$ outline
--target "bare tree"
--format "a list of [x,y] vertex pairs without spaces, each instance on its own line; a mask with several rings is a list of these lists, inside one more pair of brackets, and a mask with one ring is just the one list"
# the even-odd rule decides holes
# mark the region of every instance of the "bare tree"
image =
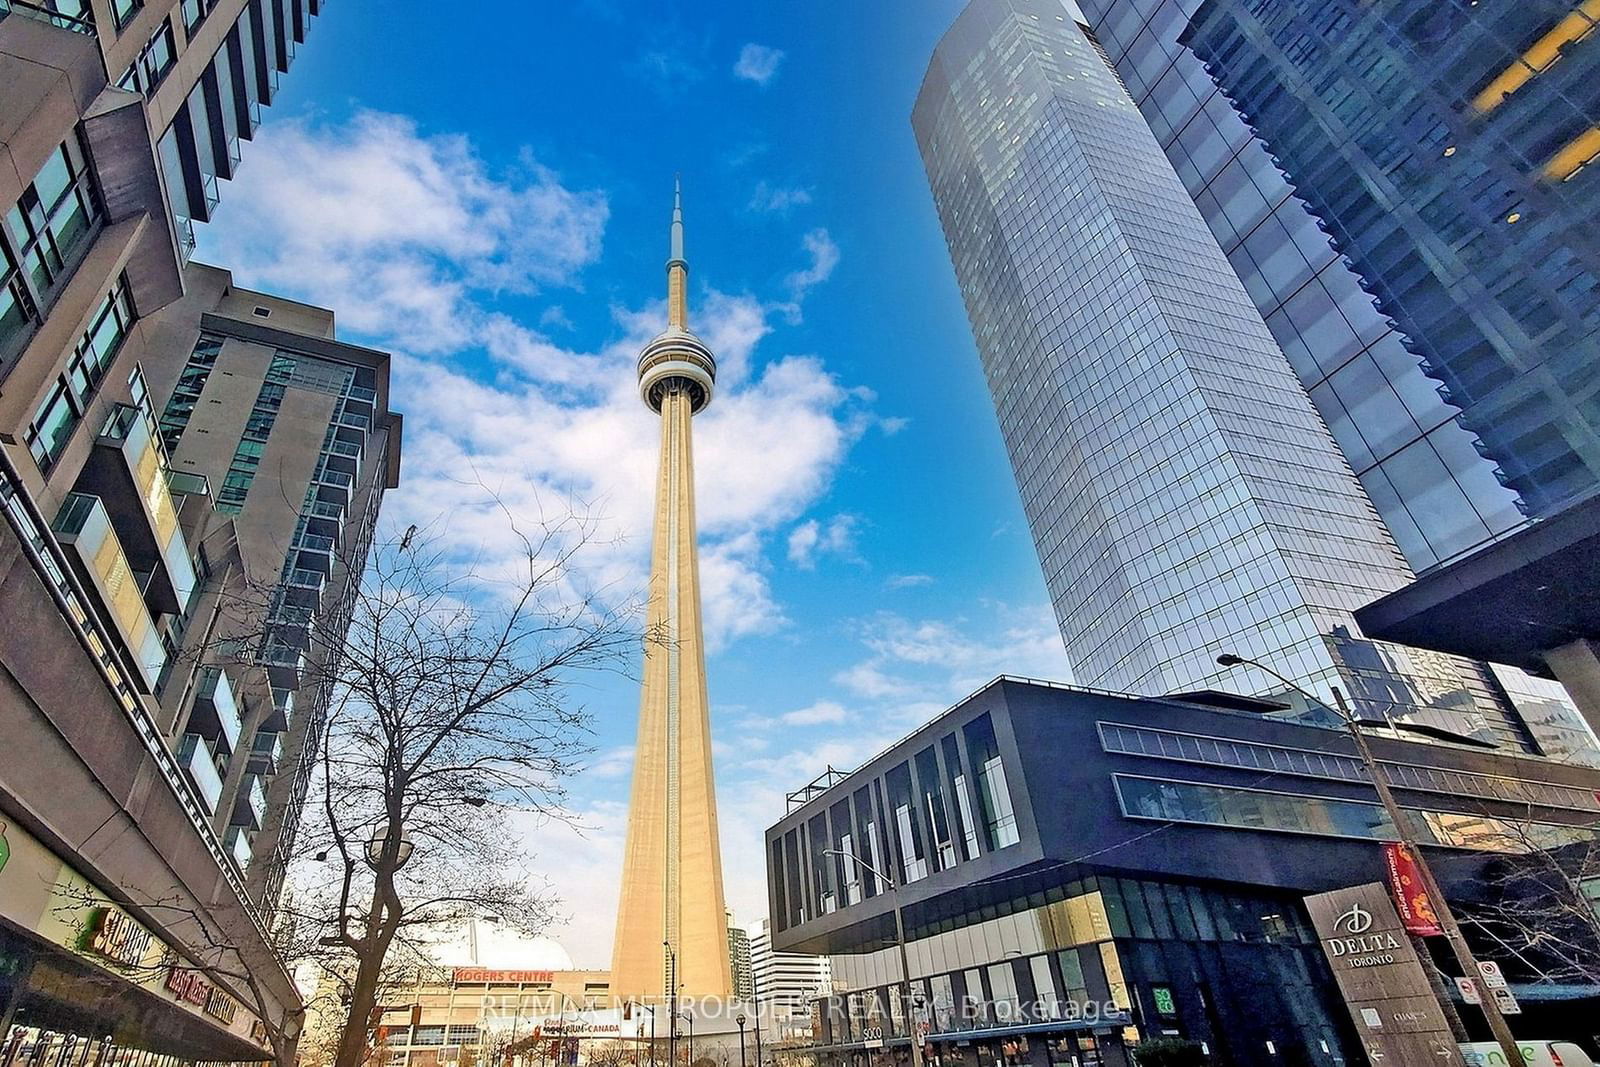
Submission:
[[1600,983],[1600,863],[1600,842],[1589,829],[1553,837],[1550,825],[1527,821],[1506,826],[1505,854],[1488,863],[1480,880],[1482,899],[1470,905],[1468,924],[1505,955],[1515,959],[1528,974],[1545,983]]
[[366,1057],[377,1010],[392,975],[391,951],[485,914],[532,933],[549,920],[553,902],[527,868],[522,837],[537,818],[564,818],[564,781],[588,751],[587,714],[572,698],[576,675],[622,667],[639,640],[627,623],[632,613],[581,587],[573,572],[576,558],[592,538],[593,523],[578,516],[521,528],[507,515],[514,557],[491,572],[457,563],[414,527],[394,542],[374,545],[368,567],[345,603],[323,614],[310,630],[327,691],[327,718],[316,742],[310,798],[296,851],[302,857],[278,918],[295,929],[297,946],[332,978],[347,1006],[334,1060],[336,1067],[357,1067]]

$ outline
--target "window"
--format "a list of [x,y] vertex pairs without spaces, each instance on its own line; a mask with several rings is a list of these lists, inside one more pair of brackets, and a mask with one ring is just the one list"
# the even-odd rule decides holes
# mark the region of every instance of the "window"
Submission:
[[119,88],[148,95],[170,71],[175,63],[177,49],[170,20],[164,20],[148,42],[135,62],[117,83]]
[[0,243],[0,354],[8,351],[24,335],[33,319],[32,307],[26,286],[19,271],[7,250]]
[[97,387],[120,348],[135,318],[131,299],[125,279],[119,279],[118,283],[103,301],[69,361],[67,377],[75,399],[84,405]]
[[[1138,778],[1117,774],[1112,776],[1124,812],[1127,817],[1261,830],[1395,841],[1398,836],[1383,807],[1374,803],[1156,779]],[[1453,847],[1508,852],[1526,852],[1532,847],[1547,847],[1595,840],[1593,831],[1583,826],[1528,822],[1515,823],[1490,816],[1404,809],[1412,832],[1423,842]]]
[[40,298],[62,282],[100,215],[81,145],[75,133],[59,146],[5,217],[6,226],[18,250],[21,268]]
[[201,333],[160,418],[161,435],[169,455],[175,451],[218,358],[224,340],[220,335]]
[[192,37],[195,30],[199,27],[206,17],[215,6],[215,0],[182,0],[180,6],[187,37]]
[[259,466],[266,442],[281,406],[287,385],[293,374],[296,360],[291,356],[281,353],[274,355],[243,434],[217,497],[216,510],[229,514],[239,514]]
[[47,471],[59,457],[110,364],[119,350],[135,317],[127,282],[124,275],[106,296],[91,319],[89,328],[79,340],[65,372],[55,383],[45,401],[41,404],[25,434],[29,450],[42,471]]
[[111,8],[116,29],[120,31],[127,26],[142,7],[142,0],[111,0]]
[[42,471],[47,471],[60,455],[80,418],[80,414],[72,404],[65,384],[58,380],[48,397],[38,410],[25,435],[30,452]]

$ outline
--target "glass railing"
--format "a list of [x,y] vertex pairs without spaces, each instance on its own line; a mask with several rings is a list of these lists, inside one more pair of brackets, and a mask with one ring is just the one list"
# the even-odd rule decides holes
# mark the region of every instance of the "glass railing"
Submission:
[[233,860],[241,872],[245,871],[248,867],[252,858],[252,844],[248,830],[242,826],[230,826],[224,838],[224,845]]
[[375,403],[376,399],[376,393],[375,389],[365,387],[351,386],[346,391],[346,398],[348,399],[370,403]]
[[365,450],[359,443],[334,439],[324,448],[325,452],[333,455],[356,458],[360,458]]
[[308,531],[301,533],[295,538],[293,548],[303,551],[332,554],[335,546],[335,539],[330,536],[315,534]]
[[315,476],[317,482],[346,489],[350,488],[354,478],[350,473],[323,465],[318,470]]
[[294,587],[321,590],[327,581],[326,575],[314,570],[302,568],[294,568],[289,571],[287,578],[287,584]]
[[230,752],[236,748],[242,724],[242,716],[225,671],[219,666],[205,667],[195,698],[195,707],[191,714],[191,729],[201,726],[209,729],[214,723]]
[[13,14],[44,22],[56,27],[96,37],[96,29],[91,13],[85,5],[68,3],[30,3],[25,0],[0,0],[0,19]]
[[197,473],[173,471],[169,469],[166,475],[170,492],[178,495],[210,497],[209,481],[206,476]]
[[185,734],[181,743],[178,754],[178,760],[197,796],[206,810],[214,813],[221,798],[223,783],[216,766],[215,759],[205,738],[195,734]]
[[268,623],[272,625],[303,629],[309,626],[314,618],[314,612],[311,608],[287,603],[279,603],[272,608],[268,616]]
[[352,427],[365,431],[370,430],[371,420],[367,415],[359,414],[352,412],[345,412],[339,416],[338,421],[340,425]]

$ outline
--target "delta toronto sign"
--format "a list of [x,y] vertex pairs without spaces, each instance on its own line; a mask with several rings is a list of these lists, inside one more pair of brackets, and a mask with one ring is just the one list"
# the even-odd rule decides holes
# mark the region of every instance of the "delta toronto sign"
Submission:
[[1422,1067],[1429,1064],[1456,1067],[1464,1062],[1414,947],[1384,885],[1373,883],[1307,897],[1305,902],[1315,930],[1370,1062],[1376,1067]]

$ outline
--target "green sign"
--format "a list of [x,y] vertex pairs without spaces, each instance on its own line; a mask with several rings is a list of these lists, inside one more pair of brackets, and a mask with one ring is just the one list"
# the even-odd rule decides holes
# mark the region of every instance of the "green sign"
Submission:
[[5,836],[5,831],[6,827],[4,823],[0,823],[0,871],[3,871],[10,857],[10,847]]
[[1158,1014],[1162,1016],[1176,1016],[1175,1000],[1171,988],[1163,986],[1153,986],[1152,991],[1154,1003]]

